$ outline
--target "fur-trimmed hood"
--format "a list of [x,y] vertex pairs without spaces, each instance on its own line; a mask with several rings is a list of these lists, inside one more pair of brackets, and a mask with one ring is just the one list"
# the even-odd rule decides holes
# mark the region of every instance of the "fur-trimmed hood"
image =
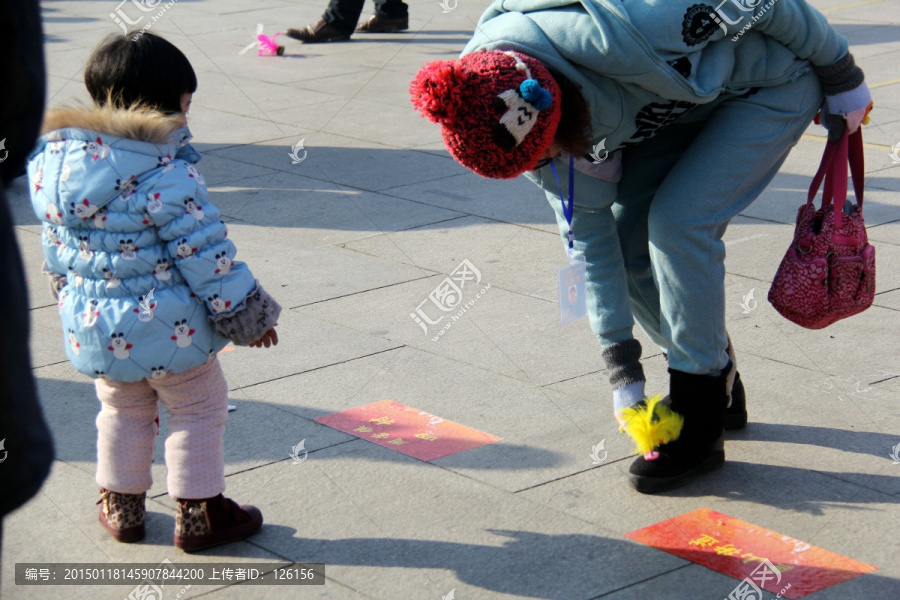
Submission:
[[156,144],[164,144],[171,141],[172,134],[184,125],[184,116],[179,114],[167,116],[157,111],[144,108],[132,108],[124,109],[105,106],[103,107],[67,107],[50,110],[45,116],[41,133],[46,134],[52,131],[67,128],[75,128],[98,132],[98,133]]

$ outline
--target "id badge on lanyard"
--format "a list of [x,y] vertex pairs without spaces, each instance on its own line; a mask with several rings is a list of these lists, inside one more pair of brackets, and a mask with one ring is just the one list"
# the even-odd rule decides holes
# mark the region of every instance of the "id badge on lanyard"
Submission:
[[560,322],[561,326],[566,325],[586,315],[587,311],[585,293],[586,271],[586,265],[583,258],[576,258],[574,254],[574,237],[572,227],[574,208],[574,158],[570,156],[568,174],[568,197],[563,195],[557,172],[554,164],[551,160],[550,166],[560,192],[560,198],[563,210],[568,226],[567,240],[568,244],[566,249],[568,262],[558,268],[558,279]]

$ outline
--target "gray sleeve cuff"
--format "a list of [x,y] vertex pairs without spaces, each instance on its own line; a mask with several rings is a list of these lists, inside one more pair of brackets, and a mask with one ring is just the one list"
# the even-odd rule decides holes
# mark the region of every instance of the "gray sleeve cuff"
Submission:
[[610,373],[609,380],[614,389],[631,384],[646,381],[640,360],[642,349],[640,343],[634,339],[612,344],[603,349],[602,356]]
[[273,327],[279,318],[282,306],[257,283],[257,287],[245,299],[243,308],[229,314],[211,318],[219,335],[231,339],[236,345],[246,346],[260,339],[264,333]]
[[822,88],[824,95],[833,95],[852,90],[860,86],[864,81],[864,72],[856,65],[852,54],[848,52],[845,56],[833,64],[825,67],[813,67],[814,71],[821,81]]
[[49,287],[51,295],[57,300],[60,292],[67,283],[67,277],[51,271],[45,261],[42,266],[42,273],[48,276],[49,280]]

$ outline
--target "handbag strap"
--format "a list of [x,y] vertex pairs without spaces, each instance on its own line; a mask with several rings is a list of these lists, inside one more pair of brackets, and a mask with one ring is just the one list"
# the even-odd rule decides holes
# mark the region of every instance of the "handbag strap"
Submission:
[[851,171],[854,189],[859,210],[862,211],[864,183],[864,158],[861,129],[850,135],[845,130],[839,142],[827,142],[819,168],[814,176],[809,189],[807,205],[812,204],[824,179],[822,207],[825,208],[833,203],[835,227],[840,229],[842,225],[843,209],[846,201],[848,182],[847,168],[848,162]]

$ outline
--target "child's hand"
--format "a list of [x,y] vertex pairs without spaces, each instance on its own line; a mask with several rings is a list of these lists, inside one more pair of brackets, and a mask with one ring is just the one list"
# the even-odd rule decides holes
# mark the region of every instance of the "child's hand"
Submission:
[[266,331],[259,340],[250,344],[248,346],[259,348],[263,347],[268,348],[272,346],[276,346],[278,343],[278,336],[275,330],[276,323],[274,327]]

